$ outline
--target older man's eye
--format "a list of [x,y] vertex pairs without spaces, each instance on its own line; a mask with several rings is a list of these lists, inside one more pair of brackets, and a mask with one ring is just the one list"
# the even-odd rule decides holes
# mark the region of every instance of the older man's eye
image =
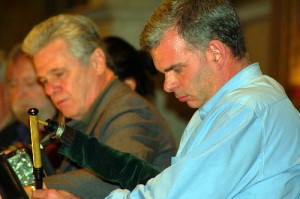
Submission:
[[12,88],[17,86],[18,84],[18,82],[14,80],[9,80],[7,83],[8,86]]
[[55,78],[60,78],[64,76],[65,72],[61,71],[62,72],[57,72],[54,74]]
[[177,73],[182,72],[183,68],[184,67],[177,67],[172,70]]

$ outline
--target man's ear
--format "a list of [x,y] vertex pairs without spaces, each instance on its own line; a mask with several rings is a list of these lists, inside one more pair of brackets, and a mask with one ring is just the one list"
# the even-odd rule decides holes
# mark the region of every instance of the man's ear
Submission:
[[216,64],[220,66],[222,66],[226,57],[226,49],[225,44],[218,40],[211,40],[208,44],[206,51],[208,57],[208,61]]
[[100,75],[103,74],[107,67],[106,65],[106,61],[104,51],[100,48],[96,48],[93,52],[90,57],[90,64],[92,64],[92,67],[96,70],[96,74]]
[[137,83],[135,78],[131,77],[128,77],[124,79],[123,82],[127,85],[128,85],[134,92],[137,86]]

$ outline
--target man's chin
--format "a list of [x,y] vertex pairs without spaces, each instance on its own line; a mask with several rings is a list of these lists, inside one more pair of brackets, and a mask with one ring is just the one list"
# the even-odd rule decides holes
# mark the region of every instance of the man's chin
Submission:
[[194,103],[191,101],[187,101],[186,103],[188,107],[194,109],[198,109],[200,107],[202,106],[199,106],[199,104]]
[[73,108],[72,110],[65,108],[58,108],[59,110],[64,116],[65,117],[72,119],[75,119],[75,115],[76,115]]
[[29,116],[27,112],[23,112],[21,113],[14,113],[17,120],[24,124],[24,125],[28,125],[29,117]]

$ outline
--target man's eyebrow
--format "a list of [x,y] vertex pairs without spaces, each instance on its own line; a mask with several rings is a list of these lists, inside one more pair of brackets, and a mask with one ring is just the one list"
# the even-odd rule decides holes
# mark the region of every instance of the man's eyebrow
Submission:
[[65,69],[62,68],[54,68],[50,70],[49,73],[52,73],[59,72]]
[[164,72],[169,72],[170,71],[175,69],[173,68],[180,67],[183,65],[181,63],[177,63],[179,64],[174,64],[165,69]]

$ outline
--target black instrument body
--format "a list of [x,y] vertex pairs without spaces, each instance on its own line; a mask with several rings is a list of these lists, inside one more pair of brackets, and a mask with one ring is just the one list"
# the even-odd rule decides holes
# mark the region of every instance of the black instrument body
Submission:
[[33,183],[34,177],[33,178],[32,162],[29,150],[25,148],[21,148],[14,151],[8,154],[0,153],[0,194],[3,199],[29,199],[23,187],[32,183]]

